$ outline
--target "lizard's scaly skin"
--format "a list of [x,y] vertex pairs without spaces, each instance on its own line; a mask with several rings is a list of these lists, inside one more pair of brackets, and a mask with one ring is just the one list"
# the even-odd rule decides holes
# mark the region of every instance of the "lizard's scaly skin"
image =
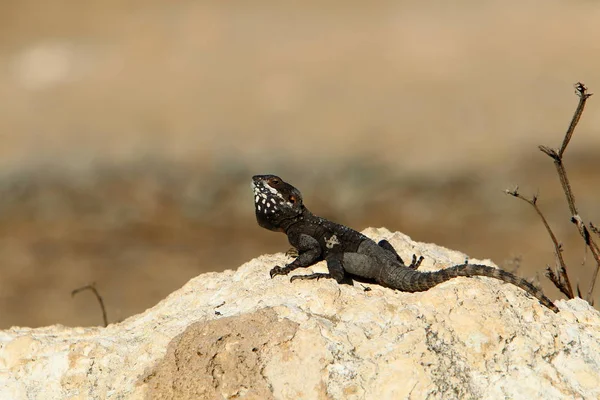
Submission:
[[413,263],[407,266],[401,258],[387,241],[382,241],[378,244],[364,235],[350,228],[313,215],[303,204],[301,192],[275,175],[258,175],[253,177],[254,198],[256,217],[259,225],[267,229],[285,233],[290,243],[298,252],[298,257],[291,263],[283,267],[276,266],[270,271],[271,276],[286,275],[296,269],[310,266],[321,260],[326,260],[329,273],[294,276],[292,280],[303,279],[334,278],[337,282],[342,283],[353,276],[372,280],[383,286],[407,292],[425,291],[441,283],[456,277],[486,276],[510,283],[524,290],[535,297],[545,306],[555,312],[560,311],[539,289],[529,282],[503,270],[484,265],[466,264],[459,265],[433,272],[421,272],[416,270],[421,261],[413,257]]

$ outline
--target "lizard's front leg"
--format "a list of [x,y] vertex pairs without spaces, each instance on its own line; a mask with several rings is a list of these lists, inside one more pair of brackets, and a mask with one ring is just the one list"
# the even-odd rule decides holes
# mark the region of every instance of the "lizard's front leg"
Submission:
[[298,268],[304,268],[314,264],[321,259],[321,255],[322,251],[319,242],[311,236],[304,234],[300,234],[297,241],[299,243],[292,243],[298,250],[298,256],[292,263],[288,264],[284,267],[276,266],[270,270],[270,274],[271,278],[278,275],[286,275]]
[[328,256],[326,259],[328,269],[328,273],[315,273],[307,275],[296,275],[291,277],[290,280],[292,282],[295,280],[308,280],[325,278],[327,279],[332,278],[336,280],[340,284],[345,282],[345,273],[342,260],[343,260],[343,253],[336,253]]

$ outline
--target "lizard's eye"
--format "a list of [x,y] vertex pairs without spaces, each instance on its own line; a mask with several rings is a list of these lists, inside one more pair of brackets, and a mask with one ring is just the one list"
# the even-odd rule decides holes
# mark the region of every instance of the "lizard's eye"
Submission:
[[291,203],[294,204],[296,203],[297,199],[294,195],[290,195],[289,198],[288,198]]
[[276,185],[280,183],[280,180],[276,178],[272,178],[270,182],[272,184]]

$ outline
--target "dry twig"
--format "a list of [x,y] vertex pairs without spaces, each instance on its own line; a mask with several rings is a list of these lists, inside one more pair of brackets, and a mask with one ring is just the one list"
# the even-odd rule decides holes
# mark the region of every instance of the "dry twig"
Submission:
[[579,98],[579,102],[568,129],[563,140],[560,150],[553,149],[546,146],[539,146],[539,149],[553,159],[568,203],[571,214],[571,220],[576,226],[586,245],[590,250],[596,262],[596,267],[593,274],[592,279],[586,298],[588,302],[592,303],[592,295],[600,268],[600,249],[591,236],[589,231],[578,212],[577,209],[574,196],[569,182],[563,162],[564,153],[571,139],[575,129],[580,119],[586,104],[587,100],[592,94],[587,92],[587,88],[583,83],[579,82],[575,85],[576,93]]
[[[571,220],[576,226],[586,245],[590,250],[596,262],[596,266],[589,289],[586,295],[586,300],[593,305],[592,295],[600,268],[600,249],[591,236],[589,231],[577,210],[574,196],[563,162],[563,156],[584,110],[587,100],[593,94],[588,92],[586,86],[579,81],[575,86],[576,93],[579,98],[579,102],[563,140],[560,150],[540,145],[539,149],[553,159],[571,214]],[[557,261],[556,272],[548,266],[546,275],[568,298],[574,298],[573,290],[568,277],[565,263],[562,254],[562,248],[537,205],[537,196],[527,199],[518,193],[518,187],[511,191],[507,189],[506,193],[523,200],[532,205],[542,220],[553,242]],[[590,230],[600,236],[600,230],[590,222]],[[582,298],[582,292],[577,284],[577,295]]]
[[71,292],[71,296],[73,297],[77,294],[85,290],[89,290],[93,292],[101,308],[103,319],[104,327],[108,327],[108,320],[106,311],[103,299],[99,293],[95,286],[95,282],[91,284],[87,285],[76,289]]
[[510,195],[520,199],[526,202],[532,206],[541,219],[554,245],[557,264],[555,273],[550,266],[547,266],[545,275],[554,283],[557,288],[569,298],[574,298],[573,290],[570,282],[568,276],[565,262],[562,255],[562,246],[558,241],[547,221],[537,204],[537,196],[534,196],[530,199],[526,198],[518,192],[518,186],[513,190],[506,190],[505,192]]
[[590,224],[589,222],[590,230],[600,237],[600,232],[599,228],[595,226],[591,221]]

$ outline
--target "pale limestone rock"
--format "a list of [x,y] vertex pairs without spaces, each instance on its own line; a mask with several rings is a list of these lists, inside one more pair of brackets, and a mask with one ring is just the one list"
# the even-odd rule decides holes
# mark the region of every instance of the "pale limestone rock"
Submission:
[[[0,332],[0,399],[183,399],[187,398],[290,399],[468,399],[600,399],[600,313],[580,299],[556,302],[562,312],[555,314],[516,287],[488,278],[457,278],[422,293],[402,293],[370,284],[340,285],[331,280],[289,282],[285,277],[268,278],[268,269],[287,260],[283,254],[258,257],[233,271],[200,275],[148,311],[106,328],[72,328],[54,326],[36,329],[14,328]],[[463,262],[466,255],[433,245],[412,242],[407,236],[382,229],[369,229],[364,233],[376,239],[387,238],[406,259],[413,253],[425,256],[422,270],[432,270]],[[326,270],[323,262],[313,270]]]

